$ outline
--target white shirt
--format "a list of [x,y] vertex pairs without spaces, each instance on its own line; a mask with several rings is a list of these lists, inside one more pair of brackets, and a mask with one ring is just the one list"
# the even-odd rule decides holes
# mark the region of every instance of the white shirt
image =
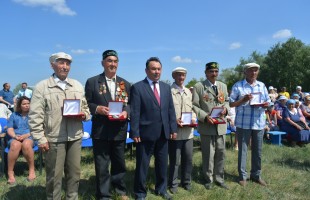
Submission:
[[154,91],[154,86],[153,82],[157,82],[156,87],[156,88],[158,92],[160,98],[160,92],[159,81],[153,81],[147,77],[147,79],[149,83],[149,84],[153,91]]
[[54,75],[54,79],[58,86],[64,90],[65,90],[66,86],[68,83],[67,78],[64,80],[63,81],[59,79],[56,75]]
[[116,76],[112,77],[111,79],[107,77],[105,77],[107,82],[108,87],[111,94],[111,96],[114,102],[115,98],[116,82]]

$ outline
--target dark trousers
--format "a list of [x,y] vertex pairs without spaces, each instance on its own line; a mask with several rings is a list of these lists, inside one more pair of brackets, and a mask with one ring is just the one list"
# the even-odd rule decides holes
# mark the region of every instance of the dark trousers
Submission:
[[190,139],[186,140],[170,140],[169,143],[169,177],[168,184],[170,188],[178,187],[179,184],[178,179],[180,164],[181,166],[181,185],[183,186],[190,185],[191,181],[192,166],[193,144],[193,139]]
[[167,191],[167,174],[168,152],[168,140],[162,137],[155,141],[142,141],[139,143],[137,143],[136,150],[136,168],[135,172],[134,191],[136,198],[146,197],[147,190],[146,187],[146,180],[150,162],[151,157],[154,153],[155,161],[155,173],[156,177],[155,192],[157,194],[165,194]]
[[[126,171],[124,154],[125,148],[125,140],[117,141],[112,141],[96,139],[93,139],[93,150],[95,163],[96,181],[96,195],[97,199],[111,199],[110,186],[110,182],[116,193],[120,195],[126,195],[126,186],[124,180],[124,178]],[[111,162],[111,170],[108,169]]]

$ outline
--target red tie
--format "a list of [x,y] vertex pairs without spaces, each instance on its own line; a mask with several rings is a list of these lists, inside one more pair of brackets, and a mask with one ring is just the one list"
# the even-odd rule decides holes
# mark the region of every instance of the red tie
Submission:
[[156,87],[156,83],[158,83],[154,81],[154,83],[153,81],[154,87],[153,91],[155,96],[157,100],[159,105],[160,105],[160,99],[158,91]]

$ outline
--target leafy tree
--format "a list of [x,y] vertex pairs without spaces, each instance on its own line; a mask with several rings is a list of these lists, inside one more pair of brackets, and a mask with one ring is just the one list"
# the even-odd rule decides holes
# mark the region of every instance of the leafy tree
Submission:
[[14,88],[13,93],[15,95],[17,95],[20,89],[21,91],[22,88],[22,84],[20,83]]
[[282,44],[278,43],[269,50],[262,66],[260,79],[267,85],[272,85],[278,88],[285,86],[288,91],[295,91],[295,87],[298,85],[302,86],[304,90],[310,90],[309,82],[308,78],[310,74],[309,66],[310,62],[310,48],[303,43],[299,40],[295,38],[289,38],[286,42]]
[[233,68],[224,69],[221,73],[219,79],[220,80],[226,84],[229,91],[232,88],[233,84],[240,80],[241,80],[244,78],[243,74],[243,66],[247,63],[254,62],[262,66],[265,58],[264,55],[261,54],[255,51],[247,58],[248,59],[242,58],[240,60],[240,64],[239,64]]
[[193,87],[196,83],[200,81],[204,81],[206,79],[202,77],[198,80],[195,78],[191,79],[186,85],[187,88]]

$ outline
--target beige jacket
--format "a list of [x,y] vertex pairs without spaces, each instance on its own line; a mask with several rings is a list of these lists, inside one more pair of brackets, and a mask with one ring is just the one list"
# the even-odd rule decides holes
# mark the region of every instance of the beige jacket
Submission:
[[[196,114],[193,112],[192,107],[192,94],[189,89],[188,89],[184,87],[184,92],[181,96],[181,94],[176,84],[174,82],[171,87],[171,91],[174,105],[176,114],[176,118],[179,119],[181,118],[181,113],[184,112],[192,112],[192,119],[195,120],[196,120]],[[185,127],[178,127],[177,132],[177,139],[175,140],[184,140],[193,138],[193,128],[184,126]]]
[[73,141],[79,139],[83,136],[83,126],[81,120],[76,118],[68,117],[62,117],[63,99],[79,99],[81,100],[80,104],[81,110],[86,116],[85,122],[90,119],[90,112],[86,100],[84,96],[84,89],[82,85],[77,81],[73,79],[68,79],[68,83],[66,89],[64,90],[61,89],[54,80],[53,75],[49,78],[38,83],[35,87],[31,101],[30,107],[29,118],[29,123],[31,134],[35,140],[38,140],[38,145],[43,144],[47,142],[56,142]]

